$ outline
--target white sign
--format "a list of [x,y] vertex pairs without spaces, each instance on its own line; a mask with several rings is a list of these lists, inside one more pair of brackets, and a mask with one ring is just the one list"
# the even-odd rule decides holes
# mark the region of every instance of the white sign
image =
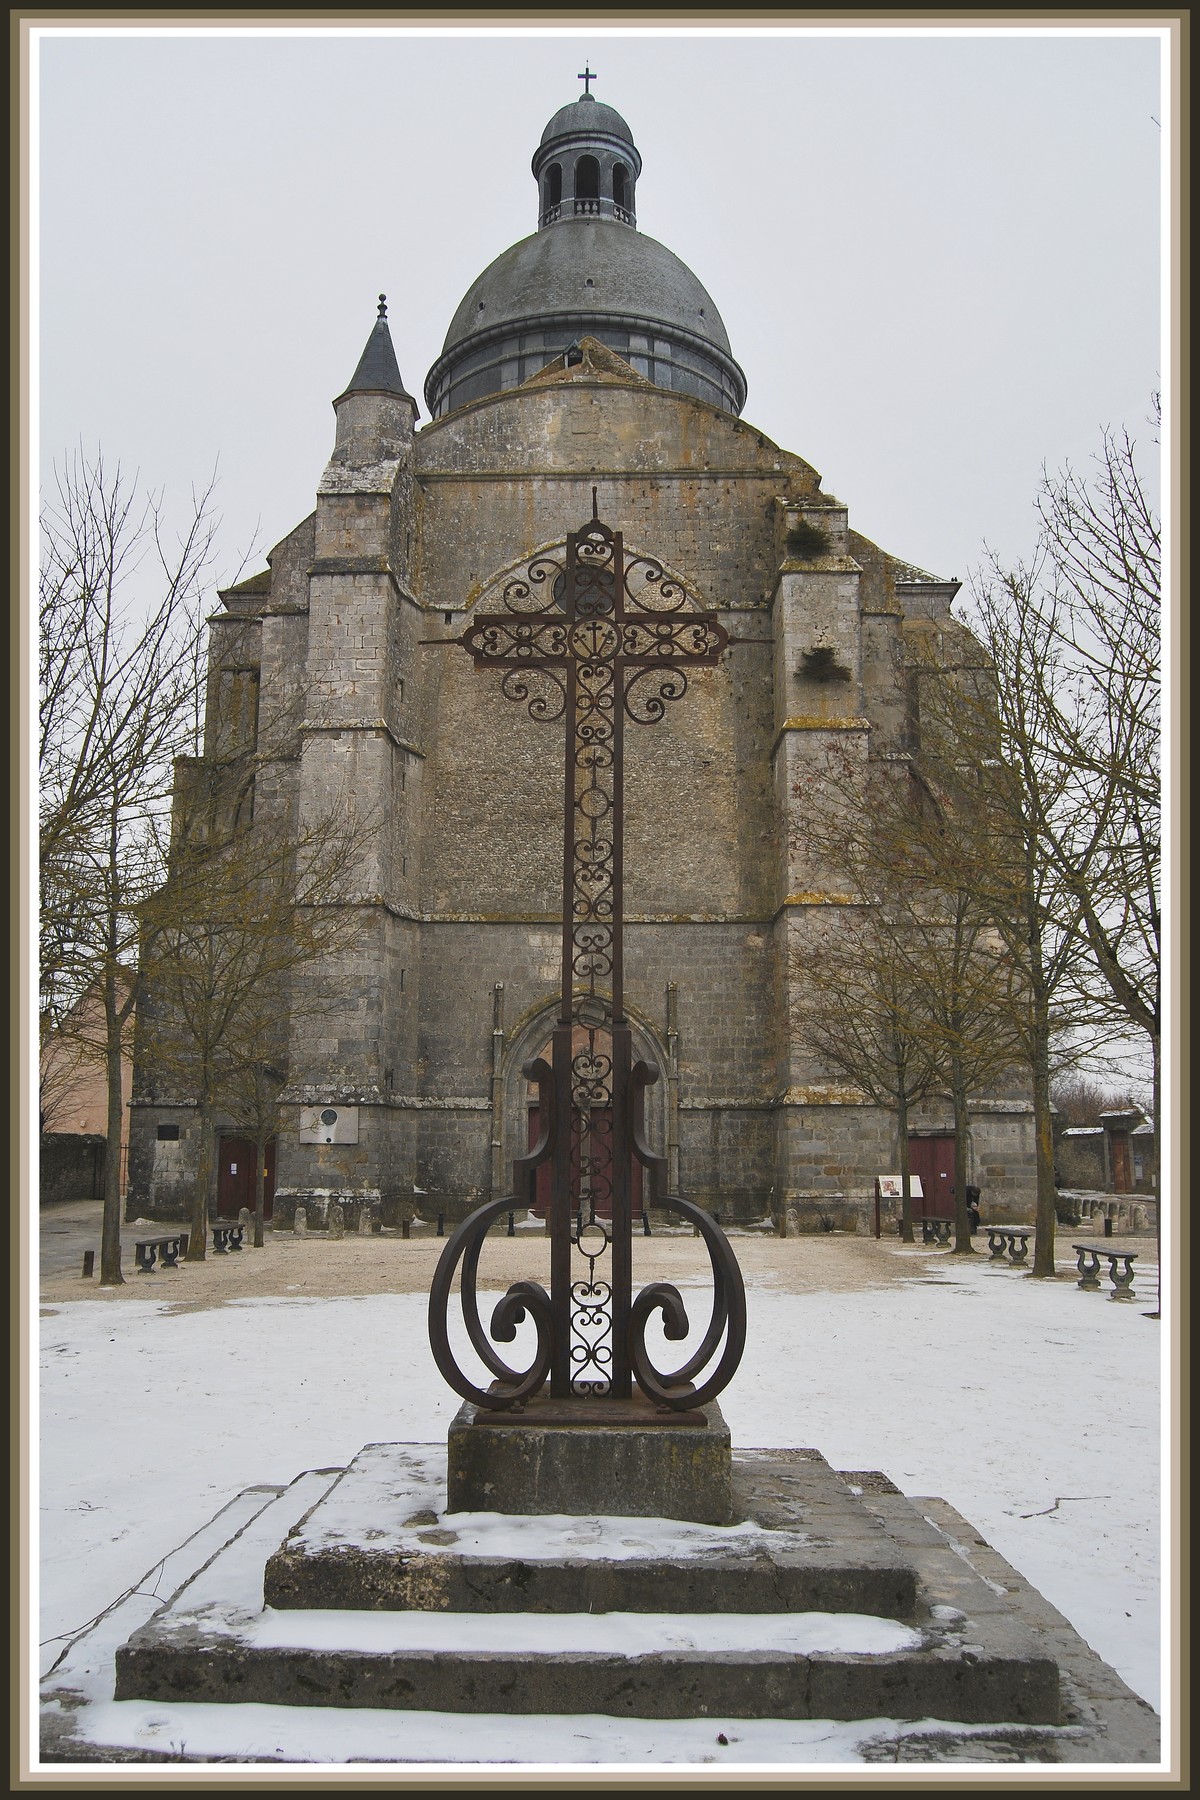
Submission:
[[323,1106],[304,1106],[300,1108],[299,1141],[305,1144],[356,1144],[359,1140],[359,1110],[357,1106],[330,1104]]
[[[880,1198],[902,1198],[902,1179],[900,1175],[884,1175],[876,1178]],[[914,1175],[909,1175],[910,1197],[923,1198],[923,1191],[921,1177]]]

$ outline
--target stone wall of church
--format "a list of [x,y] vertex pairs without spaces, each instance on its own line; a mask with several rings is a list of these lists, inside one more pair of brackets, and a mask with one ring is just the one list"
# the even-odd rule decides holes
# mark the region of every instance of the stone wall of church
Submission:
[[[322,483],[317,510],[272,552],[270,595],[214,631],[214,657],[258,667],[261,731],[276,736],[282,759],[258,778],[306,818],[337,807],[373,824],[344,875],[355,935],[297,981],[288,1103],[357,1105],[356,1145],[301,1145],[290,1127],[278,1143],[276,1221],[285,1224],[300,1201],[320,1216],[333,1195],[393,1223],[412,1209],[451,1222],[488,1194],[526,1144],[527,1116],[510,1057],[551,1007],[559,984],[563,730],[503,696],[499,671],[479,670],[454,639],[541,547],[559,545],[593,513],[623,532],[627,557],[652,556],[723,620],[736,642],[717,669],[696,670],[662,722],[626,728],[626,996],[658,1060],[666,1061],[666,988],[676,988],[677,1054],[649,1108],[658,1150],[677,1143],[681,1190],[731,1218],[860,1225],[876,1174],[895,1166],[892,1119],[833,1088],[794,1028],[794,999],[816,922],[833,918],[826,874],[806,860],[797,820],[806,775],[832,753],[857,760],[904,748],[908,727],[901,604],[885,558],[849,528],[845,507],[820,492],[815,472],[730,415],[685,397],[593,379],[521,390],[464,408],[407,440],[398,425],[386,460],[370,463],[368,437],[347,430]],[[976,1177],[997,1203],[1021,1211],[1031,1196],[1032,1144],[1026,1115],[1001,1095],[975,1122]],[[497,1117],[493,1000],[503,987],[503,1094]],[[157,1177],[146,1146],[130,1155],[147,1211]]]

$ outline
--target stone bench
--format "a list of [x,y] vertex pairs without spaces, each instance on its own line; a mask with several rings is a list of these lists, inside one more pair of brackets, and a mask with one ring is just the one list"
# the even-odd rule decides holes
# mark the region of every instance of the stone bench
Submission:
[[173,1269],[178,1267],[179,1258],[186,1254],[189,1239],[186,1231],[154,1238],[135,1241],[135,1260],[138,1272],[149,1273],[154,1271],[157,1262],[162,1269]]
[[921,1220],[923,1242],[949,1245],[952,1237],[954,1220],[926,1218]]
[[[1133,1291],[1134,1272],[1133,1267],[1137,1254],[1086,1244],[1072,1244],[1077,1256],[1077,1266],[1080,1278],[1077,1284],[1082,1290],[1099,1291],[1101,1287],[1100,1272],[1100,1257],[1106,1258],[1109,1265],[1109,1274],[1114,1290],[1109,1297],[1113,1300],[1131,1301],[1135,1298]],[[1118,1263],[1125,1266],[1118,1271]]]
[[992,1261],[1002,1261],[1006,1258],[1014,1266],[1023,1265],[1027,1259],[1029,1238],[1032,1234],[1032,1228],[1014,1227],[1007,1225],[981,1225],[980,1229],[986,1231]]
[[214,1253],[220,1254],[242,1250],[244,1233],[242,1225],[222,1225],[214,1224],[212,1228]]

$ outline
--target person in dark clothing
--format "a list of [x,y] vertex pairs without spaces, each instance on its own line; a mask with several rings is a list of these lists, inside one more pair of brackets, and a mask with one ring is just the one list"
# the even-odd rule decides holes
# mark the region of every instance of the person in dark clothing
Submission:
[[981,1196],[981,1190],[976,1185],[968,1184],[965,1190],[970,1233],[973,1237],[979,1228],[981,1219],[979,1204]]

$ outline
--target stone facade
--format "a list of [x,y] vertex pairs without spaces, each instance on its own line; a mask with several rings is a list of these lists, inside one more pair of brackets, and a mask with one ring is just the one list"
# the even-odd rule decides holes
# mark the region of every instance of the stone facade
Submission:
[[[345,805],[378,822],[345,888],[357,916],[356,942],[335,959],[336,1010],[297,1016],[290,1036],[288,1105],[356,1105],[360,1124],[355,1144],[302,1144],[295,1128],[278,1138],[275,1221],[285,1224],[298,1203],[319,1223],[332,1199],[393,1224],[411,1209],[450,1220],[508,1185],[510,1160],[527,1148],[528,1098],[520,1067],[549,1040],[558,988],[562,858],[562,727],[536,723],[451,639],[495,603],[505,579],[593,516],[623,532],[627,555],[653,556],[738,639],[718,668],[691,671],[686,700],[626,736],[625,985],[636,1048],[664,1071],[648,1098],[648,1131],[686,1194],[730,1220],[773,1218],[816,1230],[821,1217],[859,1229],[878,1173],[896,1166],[893,1121],[829,1081],[793,1027],[791,1001],[815,918],[832,905],[794,830],[797,782],[834,740],[859,760],[905,748],[904,640],[911,629],[957,631],[948,611],[956,587],[899,564],[858,533],[812,467],[721,406],[650,382],[591,334],[540,373],[447,412],[418,431],[382,315],[351,387],[336,403],[336,447],[317,489],[316,510],[269,555],[269,573],[228,592],[212,629],[209,743],[254,730],[248,687],[257,695],[256,787],[310,816]],[[997,1208],[1032,1210],[1032,1134],[1027,1097],[1018,1091],[989,1101],[974,1118],[974,1153]],[[158,1120],[181,1115],[151,1099],[152,1070],[136,1080],[130,1204],[151,1215],[168,1204],[153,1154]],[[288,717],[286,743],[272,744],[267,721]]]

